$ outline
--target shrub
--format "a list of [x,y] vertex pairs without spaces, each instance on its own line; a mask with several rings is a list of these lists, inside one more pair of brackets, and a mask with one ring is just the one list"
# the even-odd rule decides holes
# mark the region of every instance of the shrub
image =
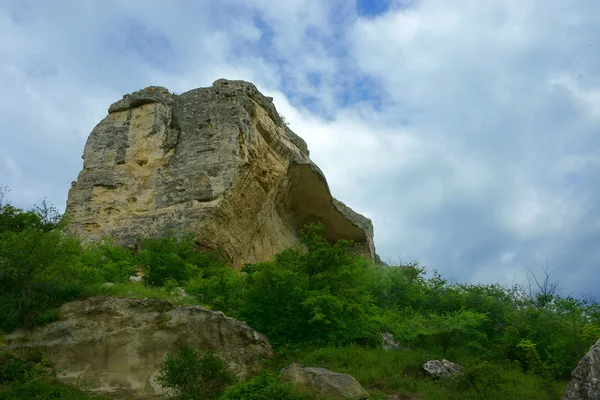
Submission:
[[596,341],[600,339],[600,326],[591,323],[587,323],[583,328],[581,338],[584,346],[587,348],[591,347]]
[[306,226],[301,233],[301,240],[307,248],[306,252],[290,249],[278,254],[273,262],[252,265],[242,270],[249,273],[246,279],[243,305],[240,311],[241,317],[252,325],[256,329],[266,334],[275,345],[296,344],[304,342],[338,344],[357,342],[368,343],[375,343],[379,326],[377,316],[379,312],[370,293],[372,276],[369,264],[361,258],[350,253],[350,242],[340,241],[331,246],[320,234],[325,230],[322,224]]
[[421,334],[425,336],[434,339],[442,348],[442,355],[445,356],[450,346],[455,343],[470,336],[476,336],[480,333],[476,330],[486,319],[485,315],[471,311],[465,310],[461,310],[454,312],[441,315],[437,314],[430,314],[424,318],[421,327]]
[[453,382],[459,390],[467,390],[472,387],[476,392],[479,398],[484,399],[495,398],[494,394],[496,395],[500,393],[509,386],[515,386],[515,381],[507,377],[503,373],[502,367],[487,361],[477,360],[472,360],[469,365],[464,366],[462,374],[454,377],[449,383],[451,386]]
[[209,307],[210,309],[222,311],[233,317],[237,316],[238,311],[244,298],[239,295],[243,292],[243,281],[239,273],[231,268],[225,262],[215,259],[205,264],[207,266],[200,268],[198,274],[187,282],[184,286],[187,293],[195,297],[201,303]]
[[23,355],[18,355],[7,352],[0,353],[0,384],[19,381],[22,382],[38,379],[43,379],[51,377],[51,363],[46,359],[38,351],[30,351]]
[[107,400],[106,398],[92,395],[86,393],[59,383],[55,381],[52,375],[51,363],[46,359],[38,351],[31,351],[22,355],[17,355],[6,352],[0,352],[0,400],[47,399],[76,400]]
[[85,278],[86,272],[80,266],[81,247],[79,241],[56,231],[46,232],[26,227],[23,231],[6,231],[0,233],[0,330],[11,331],[19,326],[35,323],[36,315],[70,300],[81,292],[82,288],[81,280]]
[[122,246],[118,245],[111,239],[105,237],[102,241],[88,245],[84,252],[82,262],[94,272],[93,280],[97,280],[102,282],[125,283],[131,275],[135,275],[135,256],[132,251]]
[[545,367],[540,357],[535,343],[530,340],[523,339],[517,346],[520,351],[519,358],[524,368],[533,372],[537,374],[543,374],[545,371]]
[[194,242],[188,237],[166,236],[168,237],[152,238],[143,240],[142,245],[142,250],[138,253],[137,258],[138,262],[143,265],[148,267],[146,274],[147,283],[154,286],[163,286],[170,279],[180,282],[187,280],[196,273],[194,265],[188,261],[193,257],[194,247]]
[[147,283],[154,286],[163,286],[170,279],[180,284],[196,276],[200,271],[200,269],[210,269],[214,267],[227,265],[217,254],[209,252],[205,252],[197,250],[192,234],[184,234],[178,236],[166,235],[162,237],[153,238],[149,238],[142,241],[141,250],[136,257],[137,263],[149,267],[146,276]]
[[288,400],[315,400],[314,396],[301,393],[295,390],[289,382],[284,382],[274,374],[264,372],[259,375],[254,377],[246,382],[233,386],[227,389],[220,399],[223,400],[279,400],[283,399]]
[[161,364],[160,373],[157,380],[161,386],[172,390],[175,395],[180,399],[213,399],[217,398],[227,386],[235,382],[235,376],[224,361],[211,351],[201,356],[197,350],[187,346],[182,346],[179,353],[176,356],[168,355],[165,361]]

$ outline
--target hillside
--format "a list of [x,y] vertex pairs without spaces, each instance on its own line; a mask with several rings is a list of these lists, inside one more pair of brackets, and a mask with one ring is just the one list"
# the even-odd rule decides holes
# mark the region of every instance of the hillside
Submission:
[[[323,228],[317,225],[308,226],[301,237],[308,251],[289,249],[277,254],[272,261],[248,265],[240,272],[231,268],[217,254],[198,251],[190,236],[145,239],[137,251],[106,241],[90,244],[59,232],[62,222],[53,213],[21,210],[5,204],[0,213],[0,253],[2,277],[0,287],[0,329],[7,333],[19,328],[51,325],[65,317],[57,307],[70,301],[91,296],[119,296],[129,298],[162,298],[181,305],[200,305],[244,321],[268,337],[276,351],[275,356],[261,361],[264,372],[247,382],[230,386],[221,398],[280,399],[316,398],[296,391],[277,378],[280,369],[292,362],[325,368],[352,375],[367,389],[372,399],[560,399],[570,373],[588,348],[599,337],[600,307],[575,299],[492,285],[450,284],[437,274],[428,279],[418,264],[390,267],[377,265],[350,252],[350,242],[340,241],[332,245],[320,236]],[[63,387],[49,375],[43,357],[17,362],[5,353],[0,364],[1,375],[0,399],[49,398],[87,399],[97,397]],[[446,358],[463,365],[465,374],[452,379],[436,380],[426,375],[421,367],[426,360]],[[399,343],[399,349],[386,351],[380,345],[381,332],[391,333]],[[140,264],[145,266],[141,282],[130,282]]]

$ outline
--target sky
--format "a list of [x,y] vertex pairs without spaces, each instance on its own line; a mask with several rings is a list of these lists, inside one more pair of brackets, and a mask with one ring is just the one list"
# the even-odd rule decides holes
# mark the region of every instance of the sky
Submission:
[[26,209],[46,199],[63,210],[68,190],[82,167],[81,156],[88,134],[106,114],[109,105],[128,93],[156,84],[178,93],[212,84],[218,78],[248,80],[271,97],[294,131],[307,141],[313,161],[324,171],[334,196],[374,221],[376,250],[389,263],[416,261],[452,281],[511,284],[526,282],[527,267],[539,276],[546,265],[564,295],[600,297],[600,0],[291,0],[231,0],[166,2],[157,0],[0,0],[0,184],[11,187],[6,200]]

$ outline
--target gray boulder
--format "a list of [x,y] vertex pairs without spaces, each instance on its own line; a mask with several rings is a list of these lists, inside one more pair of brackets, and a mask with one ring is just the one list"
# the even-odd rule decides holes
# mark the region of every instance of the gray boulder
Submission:
[[458,375],[462,373],[462,366],[445,359],[443,359],[441,363],[445,369],[453,375]]
[[338,373],[322,368],[307,368],[299,364],[293,363],[282,370],[282,376],[286,379],[292,382],[295,387],[302,390],[311,390],[329,399],[343,399],[360,400],[369,398],[369,393],[351,376],[346,374]]
[[600,340],[598,340],[590,349],[577,365],[576,369],[572,372],[570,381],[563,396],[562,400],[600,400]]
[[462,366],[445,359],[440,362],[439,360],[431,360],[426,362],[423,366],[423,370],[429,375],[434,378],[445,378],[450,377],[453,375],[458,375],[462,373]]
[[429,375],[434,378],[441,378],[450,377],[451,373],[445,368],[439,360],[428,360],[423,366],[424,371]]

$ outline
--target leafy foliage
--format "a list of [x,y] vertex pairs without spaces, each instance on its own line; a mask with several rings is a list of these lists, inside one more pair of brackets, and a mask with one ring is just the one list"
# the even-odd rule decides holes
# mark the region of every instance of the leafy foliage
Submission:
[[370,293],[371,285],[369,274],[369,264],[359,257],[352,255],[349,251],[350,243],[342,240],[331,246],[320,234],[325,228],[320,224],[306,227],[301,233],[302,243],[307,247],[307,251],[289,249],[277,255],[273,262],[257,264],[245,269],[250,274],[246,277],[244,299],[239,315],[269,337],[272,342],[279,345],[307,342],[316,343],[348,343],[352,342],[375,343],[378,327],[376,315],[378,310]]
[[75,297],[81,290],[80,283],[77,278],[81,277],[82,271],[77,267],[80,250],[79,242],[56,231],[44,232],[29,227],[21,231],[10,231],[0,232],[0,300],[0,330],[9,331],[22,324],[29,325],[34,323],[36,314],[40,311],[54,307]]
[[460,340],[471,339],[479,335],[478,328],[486,319],[486,315],[476,312],[462,309],[451,313],[441,314],[430,314],[426,317],[420,319],[419,333],[424,336],[432,338],[440,344],[442,348],[442,355],[445,356],[451,344]]
[[226,363],[213,352],[209,352],[201,356],[197,350],[188,346],[183,346],[178,354],[174,356],[168,354],[165,361],[161,364],[160,373],[156,380],[164,387],[171,389],[178,399],[213,399],[218,398],[225,388],[236,381],[235,375],[231,371]]
[[197,250],[192,235],[188,234],[176,235],[169,235],[165,234],[164,236],[146,239],[142,241],[141,248],[136,258],[138,263],[147,267],[146,279],[148,284],[154,286],[164,286],[169,279],[181,284],[197,276],[201,268],[206,269],[210,269],[216,267],[223,269],[226,265],[216,253],[202,252]]
[[103,282],[120,283],[127,282],[129,277],[135,274],[136,256],[131,250],[115,244],[113,240],[107,238],[97,243],[90,244],[83,252],[82,263],[87,266],[89,271],[93,271],[95,281]]
[[292,385],[287,382],[283,382],[276,374],[263,372],[244,383],[230,387],[225,392],[220,398],[223,400],[279,400],[283,399],[288,400],[315,400],[315,396],[300,393],[293,389]]
[[63,385],[55,381],[52,375],[51,364],[48,360],[42,357],[40,353],[34,351],[21,356],[5,352],[0,352],[0,400],[45,399],[80,400],[101,400],[106,398],[103,397],[91,395],[73,388]]

